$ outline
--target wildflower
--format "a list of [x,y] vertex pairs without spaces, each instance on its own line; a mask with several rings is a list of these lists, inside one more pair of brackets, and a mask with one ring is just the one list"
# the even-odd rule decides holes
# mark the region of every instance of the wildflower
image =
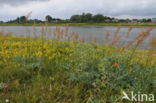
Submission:
[[0,89],[3,89],[7,87],[6,83],[2,83],[4,82],[0,83]]
[[6,99],[5,102],[8,103],[9,103],[9,99]]

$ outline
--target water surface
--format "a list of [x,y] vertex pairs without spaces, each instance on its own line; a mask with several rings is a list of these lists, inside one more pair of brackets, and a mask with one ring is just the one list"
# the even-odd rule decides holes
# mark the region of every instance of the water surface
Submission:
[[[105,26],[81,26],[83,27],[77,26],[70,26],[69,28],[68,26],[69,32],[72,35],[73,32],[77,32],[79,36],[79,38],[85,38],[86,41],[89,42],[93,41],[93,38],[96,38],[97,43],[102,44],[106,42],[106,33],[110,32],[110,42],[114,37],[114,35],[117,29],[117,27]],[[33,27],[31,26],[0,26],[0,32],[4,34],[5,35],[9,34],[13,35],[28,36],[34,35],[39,37],[40,36],[41,36],[42,31],[42,27],[40,26]],[[128,27],[122,27],[120,30],[119,35],[121,36],[120,40],[121,42],[125,42],[133,40],[138,34],[139,32],[147,29],[147,27],[135,27],[131,32],[131,33],[128,38],[125,38],[126,34],[128,30]],[[152,33],[143,43],[140,47],[143,48],[149,48],[149,41],[152,37],[156,37],[156,30],[155,28],[152,32]],[[55,30],[56,32],[56,27],[54,26],[51,26],[47,27],[47,35],[54,35]],[[65,31],[65,27],[60,27],[61,29]]]

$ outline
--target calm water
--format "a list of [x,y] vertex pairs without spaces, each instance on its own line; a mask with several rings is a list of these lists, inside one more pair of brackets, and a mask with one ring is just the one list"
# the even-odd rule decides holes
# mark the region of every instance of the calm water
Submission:
[[[109,32],[110,34],[110,39],[113,39],[114,35],[114,34],[117,29],[116,27],[112,27],[108,26],[110,27],[104,26],[105,27],[95,26],[89,26],[81,27],[75,26],[71,26],[68,28],[70,33],[72,34],[72,32],[77,32],[79,34],[79,38],[86,38],[86,41],[90,42],[91,40],[92,42],[93,38],[95,38],[97,39],[97,43],[102,44],[105,42],[106,32]],[[28,26],[29,27],[23,26],[0,26],[0,32],[2,32],[6,35],[7,34],[16,35],[29,36],[30,34],[34,34],[38,36],[42,33],[41,32],[42,27],[38,26],[34,27]],[[121,35],[121,41],[130,41],[134,39],[140,31],[145,30],[146,30],[146,27],[139,27],[133,28],[133,30],[131,32],[130,36],[127,38],[125,38],[125,36],[128,30],[128,27],[122,27],[120,30],[119,34]],[[156,37],[156,30],[155,28],[152,32],[152,35],[145,40],[144,43],[139,47],[144,48],[149,48],[149,45],[148,45],[150,38],[155,37]],[[56,27],[54,26],[49,26],[48,29],[48,33],[54,34],[52,33],[55,31]],[[64,27],[59,27],[63,30],[64,30]]]

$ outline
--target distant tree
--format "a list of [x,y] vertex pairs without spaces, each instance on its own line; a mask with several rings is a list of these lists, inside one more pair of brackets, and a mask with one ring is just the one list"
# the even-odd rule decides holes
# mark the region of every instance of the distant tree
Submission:
[[103,14],[98,14],[93,16],[91,13],[83,13],[80,15],[75,15],[71,16],[70,21],[73,22],[79,22],[84,23],[95,22],[99,23],[100,22],[110,22],[114,19],[106,16],[101,15]]
[[14,20],[11,20],[6,23],[26,23],[27,21],[26,17],[24,16],[20,16],[22,17],[18,17]]
[[86,18],[86,14],[84,12],[81,16],[80,14],[80,19],[82,20],[80,20],[82,23],[87,21]]
[[52,22],[53,20],[53,18],[49,15],[48,14],[45,18],[48,22]]
[[139,21],[143,22],[146,22],[146,19],[144,18]]
[[91,22],[92,20],[92,14],[90,13],[86,13],[88,14],[83,13],[80,17],[81,17],[81,22]]
[[14,20],[11,20],[6,23],[26,23],[27,21],[26,17],[24,16],[20,16],[22,17],[18,17]]
[[62,20],[58,18],[53,18],[53,22],[61,22]]
[[122,23],[128,23],[128,20],[126,19],[119,19],[119,22]]
[[128,19],[125,19],[126,24],[127,23],[131,22],[131,20],[127,18]]
[[17,22],[22,23],[26,23],[27,21],[26,17],[24,16],[22,16],[18,18],[19,21]]
[[33,21],[37,23],[43,23],[43,21],[42,20],[34,19]]
[[[133,23],[138,22],[147,23],[152,21],[152,20],[147,18],[141,19],[131,19],[133,20],[127,19],[119,19],[105,16],[101,14],[92,15],[91,13],[83,13],[80,15],[74,15],[69,18],[71,19],[65,19],[53,18],[49,15],[48,14],[45,18],[48,22],[52,23],[50,22],[63,23],[69,23],[73,22],[78,23],[91,23],[89,22],[98,23],[106,23],[104,22],[109,23],[124,23],[135,22]],[[31,23],[29,24],[38,23],[44,23],[44,21],[36,19],[29,19],[28,21],[26,16],[22,16],[20,17],[19,17],[14,20],[10,20],[6,22],[4,22],[5,23]],[[1,23],[3,23],[3,22],[0,22]]]
[[147,19],[147,22],[152,22],[152,19]]
[[92,14],[91,13],[87,13],[86,15],[85,13],[85,17],[86,21],[85,19],[86,22],[91,22],[92,20]]
[[94,15],[93,18],[93,22],[98,22],[96,23],[104,22],[105,18],[102,14],[96,14],[98,15]]
[[0,21],[0,23],[5,23],[2,21]]
[[80,23],[91,22],[92,20],[92,14],[90,13],[84,13],[81,15],[75,15],[71,16],[70,21],[73,22],[82,22]]
[[81,16],[79,15],[73,15],[72,17],[71,15],[70,21],[75,22],[81,22],[82,20],[81,21]]
[[41,20],[35,19],[31,19],[28,21],[27,22],[31,24],[38,23],[43,23],[43,21]]
[[142,18],[144,19],[139,20],[144,23],[153,21],[150,19]]

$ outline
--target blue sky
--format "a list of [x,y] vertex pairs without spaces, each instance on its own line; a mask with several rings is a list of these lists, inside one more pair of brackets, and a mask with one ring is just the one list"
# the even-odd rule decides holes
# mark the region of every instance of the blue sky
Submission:
[[71,15],[76,14],[80,14],[83,12],[89,12],[94,14],[99,13],[109,16],[113,17],[124,18],[141,18],[148,17],[153,18],[151,17],[156,17],[156,8],[155,3],[156,5],[156,0],[0,0],[0,7],[1,5],[0,14],[0,20],[4,20],[4,21],[12,19],[14,19],[18,16],[25,15],[31,11],[32,11],[31,19],[32,18],[44,19],[44,17],[48,14],[52,16],[52,17],[65,18],[69,18]]

